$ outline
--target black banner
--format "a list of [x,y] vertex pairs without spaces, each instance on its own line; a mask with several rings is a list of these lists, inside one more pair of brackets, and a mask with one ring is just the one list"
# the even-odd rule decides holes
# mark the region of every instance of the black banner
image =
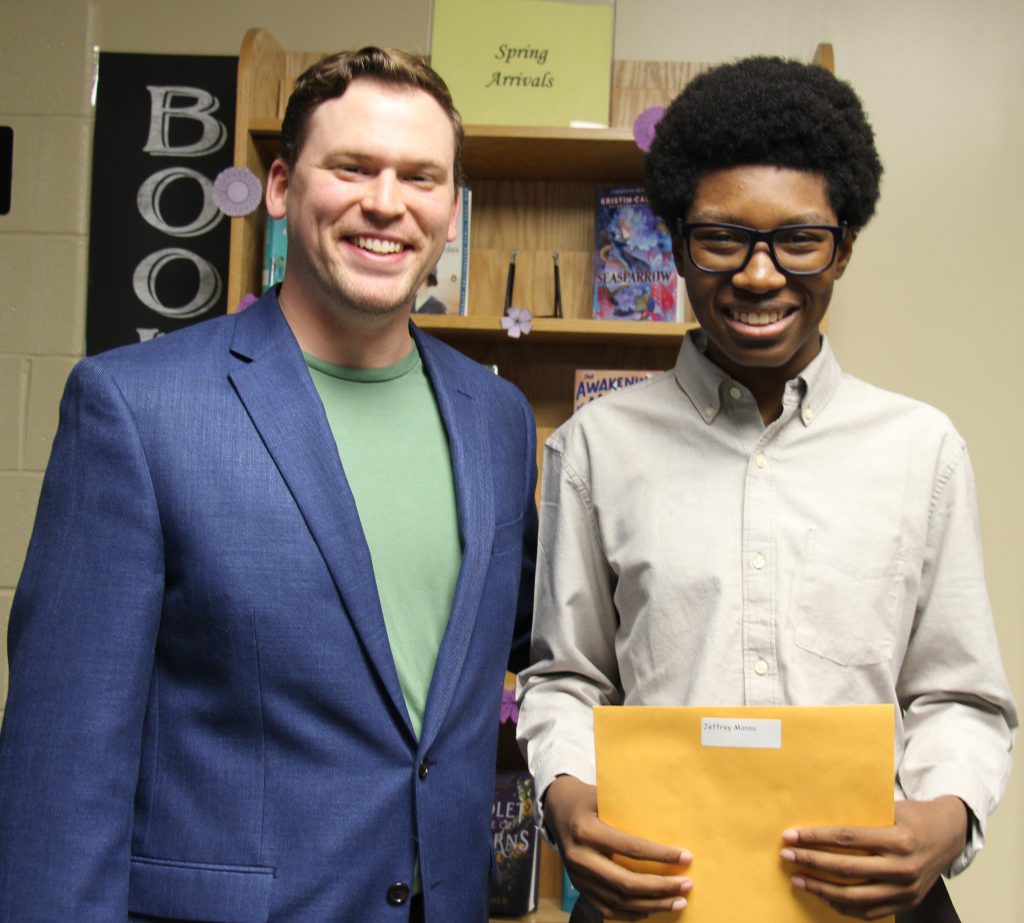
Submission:
[[219,172],[232,164],[237,61],[235,57],[177,56],[101,53],[95,115],[87,302],[86,353],[90,355],[120,345],[153,338],[225,311],[230,219],[214,204],[213,183]]

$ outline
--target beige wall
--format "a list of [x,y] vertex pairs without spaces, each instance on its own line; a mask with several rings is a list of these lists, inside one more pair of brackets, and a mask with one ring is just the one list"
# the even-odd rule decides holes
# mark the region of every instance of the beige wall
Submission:
[[[1017,278],[1024,236],[1024,5],[1017,0],[857,0],[717,0],[618,0],[615,55],[620,58],[723,60],[760,51],[808,58],[818,40],[834,43],[837,72],[857,86],[874,124],[886,170],[880,213],[858,243],[856,256],[834,299],[830,334],[846,370],[944,408],[971,445],[979,486],[988,575],[1006,663],[1018,700],[1024,700],[1024,486],[1012,460],[1024,456],[1018,404],[1021,352],[1017,340],[1024,304]],[[427,50],[429,0],[394,0],[373,4],[328,0],[246,0],[176,0],[4,0],[6,22],[0,37],[0,123],[15,126],[14,210],[0,219],[0,617],[4,622],[20,569],[64,379],[83,342],[90,113],[88,100],[93,44],[115,51],[234,54],[247,26],[266,25],[285,48],[326,50],[373,42]],[[1004,805],[993,819],[989,848],[952,887],[964,921],[1019,923],[1024,911],[1024,772],[1016,772]],[[5,667],[0,667],[0,703],[6,691]]]
[[[0,123],[13,126],[15,174],[11,213],[0,217],[0,629],[3,637],[14,588],[22,565],[44,469],[57,419],[57,405],[68,371],[82,351],[91,138],[90,79],[92,68],[92,13],[91,4],[4,0],[4,25],[0,33]],[[0,660],[0,707],[7,694],[7,664]]]

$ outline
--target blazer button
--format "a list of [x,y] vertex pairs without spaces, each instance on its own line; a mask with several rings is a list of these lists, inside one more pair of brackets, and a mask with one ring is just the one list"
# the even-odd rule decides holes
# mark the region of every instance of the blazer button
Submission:
[[424,780],[430,772],[430,763],[429,759],[424,759],[418,767],[418,775],[419,779]]
[[386,897],[389,904],[396,906],[400,906],[406,904],[410,895],[410,889],[408,885],[402,882],[398,882],[389,887]]

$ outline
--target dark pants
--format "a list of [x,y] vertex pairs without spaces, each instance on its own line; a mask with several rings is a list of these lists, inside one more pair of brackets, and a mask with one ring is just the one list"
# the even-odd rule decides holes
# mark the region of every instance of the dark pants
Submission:
[[941,877],[932,888],[918,907],[906,912],[897,914],[896,919],[897,923],[961,923],[953,904],[943,881]]
[[418,893],[410,899],[410,908],[409,919],[410,923],[424,923],[424,905],[422,893]]
[[[932,888],[918,907],[896,915],[896,923],[961,923],[942,879],[940,878]],[[570,923],[603,923],[603,918],[579,900],[570,915]]]

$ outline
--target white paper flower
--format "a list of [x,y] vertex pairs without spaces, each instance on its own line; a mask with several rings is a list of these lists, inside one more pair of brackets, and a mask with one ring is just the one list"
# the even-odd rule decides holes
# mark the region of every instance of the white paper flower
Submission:
[[263,191],[261,181],[247,168],[229,167],[220,172],[213,182],[213,201],[223,213],[233,217],[245,216],[255,210],[261,204]]
[[529,334],[532,329],[532,315],[529,309],[511,306],[501,320],[501,327],[507,331],[509,337],[515,338]]

